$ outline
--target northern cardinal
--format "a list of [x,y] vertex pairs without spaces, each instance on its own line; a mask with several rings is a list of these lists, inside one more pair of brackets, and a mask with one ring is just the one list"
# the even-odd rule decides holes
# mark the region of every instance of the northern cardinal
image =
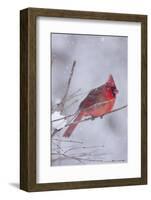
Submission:
[[86,98],[80,103],[79,108],[77,112],[78,113],[76,117],[70,126],[68,127],[63,136],[66,137],[70,137],[70,136],[78,124],[81,119],[86,116],[90,116],[95,117],[102,116],[107,113],[111,111],[114,105],[116,99],[116,95],[118,92],[112,75],[110,75],[106,83],[90,91]]

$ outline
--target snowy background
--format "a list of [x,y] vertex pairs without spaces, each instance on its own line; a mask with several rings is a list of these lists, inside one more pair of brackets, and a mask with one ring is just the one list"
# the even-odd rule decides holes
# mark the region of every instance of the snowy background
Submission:
[[[51,52],[52,60],[51,64],[52,82],[52,117],[56,116],[60,118],[60,112],[56,106],[61,100],[64,95],[74,59],[76,64],[70,87],[68,96],[75,92],[74,97],[69,99],[66,103],[62,116],[66,116],[73,113],[77,110],[80,103],[87,95],[89,91],[103,84],[107,81],[109,74],[112,74],[119,92],[113,109],[127,105],[127,43],[128,37],[84,35],[70,34],[63,34],[51,33]],[[95,164],[107,162],[111,163],[127,162],[127,108],[105,116],[103,119],[98,118],[92,121],[91,120],[80,123],[74,131],[70,138],[65,138],[62,136],[65,130],[65,128],[55,134],[55,136],[51,137],[51,165],[54,166],[68,165],[87,164]],[[56,128],[56,124],[52,123],[52,132]],[[58,128],[62,127],[62,125],[57,124]],[[63,126],[67,122],[63,121]]]

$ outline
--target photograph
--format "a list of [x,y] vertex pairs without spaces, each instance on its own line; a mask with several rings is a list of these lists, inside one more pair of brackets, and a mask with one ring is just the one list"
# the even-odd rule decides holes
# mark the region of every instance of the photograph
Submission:
[[110,187],[118,186],[147,185],[147,15],[137,14],[104,12],[100,12],[81,10],[69,10],[42,8],[27,8],[20,11],[20,189],[30,192],[44,191]]
[[128,157],[128,90],[128,36],[126,36],[78,34],[70,33],[50,33],[50,51],[51,61],[50,65],[51,83],[50,92],[51,96],[50,139],[50,146],[51,150],[50,161],[50,166],[69,166],[76,165],[107,164],[128,163]]

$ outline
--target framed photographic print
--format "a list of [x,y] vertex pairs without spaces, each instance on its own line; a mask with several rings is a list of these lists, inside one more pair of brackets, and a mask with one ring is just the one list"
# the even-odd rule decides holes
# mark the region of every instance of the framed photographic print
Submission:
[[109,13],[81,11],[28,8],[20,11],[20,107],[20,188],[26,191],[38,191],[103,187],[147,184],[147,15]]

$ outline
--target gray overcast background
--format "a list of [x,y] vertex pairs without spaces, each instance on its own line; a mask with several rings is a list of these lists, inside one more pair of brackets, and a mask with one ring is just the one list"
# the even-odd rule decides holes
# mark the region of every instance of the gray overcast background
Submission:
[[[113,75],[117,87],[119,91],[114,108],[118,108],[127,104],[127,47],[128,37],[108,36],[83,35],[71,34],[60,34],[55,33],[51,34],[52,72],[52,105],[55,105],[63,97],[67,84],[73,61],[76,60],[76,65],[70,88],[69,94],[81,88],[81,93],[85,93],[77,97],[78,102],[69,107],[68,106],[72,101],[67,103],[64,111],[64,115],[73,114],[77,109],[82,99],[86,97],[87,93],[86,92],[103,84],[107,81],[109,74]],[[52,154],[51,158],[53,166],[62,165],[88,164],[97,163],[96,160],[101,160],[100,162],[115,162],[127,161],[127,109],[123,109],[123,110],[107,115],[102,119],[98,118],[93,121],[90,120],[79,124],[69,139],[63,138],[62,136],[65,129],[59,132],[59,138],[65,140],[75,140],[82,141],[84,146],[89,147],[91,146],[98,147],[95,151],[91,153],[89,148],[83,148],[74,143],[66,142],[58,142],[57,144],[64,150],[71,148],[76,149],[69,152],[71,156],[82,156],[83,160],[78,162],[78,160],[65,158],[56,159]],[[52,143],[52,150],[56,148],[56,143]]]

